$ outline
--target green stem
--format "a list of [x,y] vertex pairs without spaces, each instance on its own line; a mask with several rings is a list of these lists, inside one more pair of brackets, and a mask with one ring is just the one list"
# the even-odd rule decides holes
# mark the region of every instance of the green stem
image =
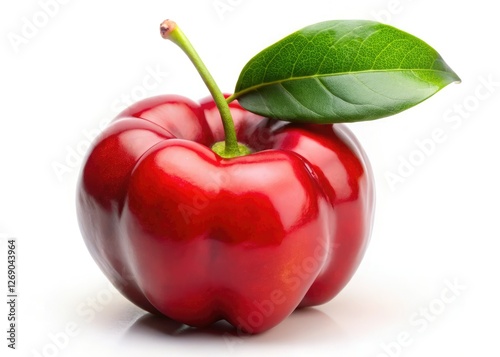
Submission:
[[226,97],[226,101],[228,104],[237,99],[237,98],[236,94],[238,93],[235,93],[233,94],[227,98]]
[[161,24],[160,29],[162,37],[170,40],[182,49],[194,65],[209,90],[220,113],[225,134],[225,145],[223,153],[225,157],[235,157],[246,153],[240,152],[233,120],[228,104],[224,96],[212,76],[189,40],[175,22],[170,20],[166,20]]

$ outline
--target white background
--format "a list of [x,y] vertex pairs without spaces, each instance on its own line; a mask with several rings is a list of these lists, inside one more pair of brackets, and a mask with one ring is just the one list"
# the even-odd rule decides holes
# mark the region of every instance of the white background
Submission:
[[[18,349],[11,355],[28,356],[256,356],[292,355],[345,356],[500,356],[498,321],[500,317],[499,260],[499,130],[500,69],[498,12],[490,0],[452,2],[397,0],[304,1],[220,0],[229,7],[218,12],[214,0],[184,1],[67,1],[43,10],[42,1],[28,0],[0,4],[1,97],[0,140],[0,277],[2,294],[6,294],[6,237],[18,238],[19,288],[19,316]],[[399,115],[378,121],[350,125],[371,158],[377,186],[377,209],[374,229],[368,252],[355,277],[337,298],[322,306],[294,314],[273,330],[255,337],[229,338],[219,331],[179,330],[177,326],[152,320],[108,286],[107,282],[90,257],[79,234],[74,207],[75,185],[81,161],[77,152],[86,146],[86,135],[98,129],[101,122],[112,119],[129,96],[136,99],[143,93],[142,83],[151,71],[162,72],[146,94],[176,93],[199,99],[209,93],[184,55],[172,44],[159,38],[158,24],[166,18],[175,19],[187,33],[224,91],[231,92],[244,63],[260,50],[292,32],[310,24],[329,19],[370,19],[384,21],[418,36],[436,48],[463,81],[460,85],[451,85],[426,102]],[[6,348],[7,311],[4,302],[0,311],[0,355],[13,352]],[[411,159],[418,164],[397,183],[390,186],[387,175],[399,175],[402,161]],[[441,131],[442,139],[432,147],[428,142],[435,130]],[[427,153],[419,154],[419,142],[427,142]],[[25,21],[36,22],[39,27],[28,29]]]

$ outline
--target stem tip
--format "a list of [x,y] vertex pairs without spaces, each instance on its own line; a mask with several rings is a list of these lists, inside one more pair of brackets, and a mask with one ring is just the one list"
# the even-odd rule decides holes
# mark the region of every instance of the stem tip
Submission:
[[174,21],[168,19],[164,21],[163,21],[160,26],[160,32],[163,39],[168,39],[170,35],[177,25],[176,24]]

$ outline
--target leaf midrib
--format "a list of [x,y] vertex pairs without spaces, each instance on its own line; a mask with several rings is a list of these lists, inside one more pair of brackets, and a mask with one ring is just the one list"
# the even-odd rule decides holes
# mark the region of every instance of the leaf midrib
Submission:
[[400,68],[398,69],[390,69],[370,70],[366,70],[350,72],[343,72],[324,74],[319,74],[304,76],[295,77],[291,77],[284,79],[273,81],[260,83],[260,84],[252,86],[233,94],[229,99],[228,97],[228,102],[232,101],[244,95],[253,91],[256,91],[264,87],[275,85],[279,85],[286,82],[326,77],[333,77],[345,75],[351,75],[367,73],[373,73],[396,72],[422,72],[424,71],[431,72],[449,74],[453,74],[448,71],[430,69],[414,69],[408,68],[406,69]]

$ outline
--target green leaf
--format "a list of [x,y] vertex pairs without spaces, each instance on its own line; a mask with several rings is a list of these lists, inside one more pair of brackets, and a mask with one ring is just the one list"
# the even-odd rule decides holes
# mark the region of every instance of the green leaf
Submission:
[[318,23],[300,30],[262,51],[247,63],[239,77],[234,94],[229,100],[237,99],[242,106],[248,110],[267,117],[299,122],[327,123],[350,122],[377,119],[401,112],[425,100],[447,85],[461,80],[433,48],[418,38],[391,26],[372,21],[356,20],[342,20]]

